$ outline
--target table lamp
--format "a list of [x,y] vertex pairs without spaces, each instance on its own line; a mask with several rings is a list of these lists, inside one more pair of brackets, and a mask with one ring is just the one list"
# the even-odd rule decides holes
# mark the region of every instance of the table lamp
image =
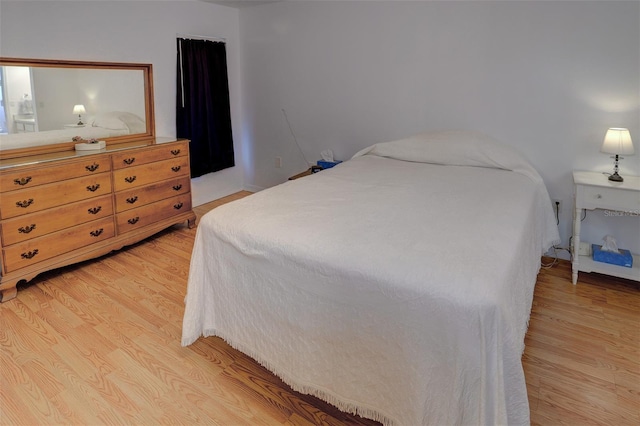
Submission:
[[74,105],[73,110],[73,114],[78,114],[79,118],[77,125],[80,126],[85,124],[81,121],[81,114],[87,113],[86,112],[84,105],[80,104],[76,104],[78,105]]
[[623,179],[618,173],[618,165],[619,159],[622,159],[621,155],[633,155],[634,151],[633,144],[631,139],[629,130],[625,128],[609,128],[606,133],[601,150],[602,153],[613,154],[612,158],[615,158],[614,173],[609,176],[609,180],[622,183]]

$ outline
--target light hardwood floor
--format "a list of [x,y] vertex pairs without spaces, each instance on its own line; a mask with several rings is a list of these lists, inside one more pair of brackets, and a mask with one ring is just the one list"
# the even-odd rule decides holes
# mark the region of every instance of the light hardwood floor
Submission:
[[[201,339],[185,349],[180,346],[181,325],[190,254],[196,230],[178,225],[145,241],[102,258],[43,274],[27,286],[21,286],[16,299],[0,305],[0,425],[204,424],[241,425],[376,424],[371,421],[342,413],[315,398],[297,394],[253,361],[216,338]],[[533,425],[588,424],[617,425],[640,424],[640,292],[636,283],[597,275],[581,274],[578,286],[572,286],[569,262],[563,262],[539,274],[523,361],[528,387]],[[198,217],[220,204],[248,194],[240,193],[195,209]]]

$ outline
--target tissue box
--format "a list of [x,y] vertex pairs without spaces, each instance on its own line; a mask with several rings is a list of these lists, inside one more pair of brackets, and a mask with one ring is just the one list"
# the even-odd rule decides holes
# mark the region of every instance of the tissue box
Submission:
[[606,251],[602,251],[600,245],[592,244],[593,261],[595,261],[607,263],[632,268],[633,258],[629,250],[619,249],[619,253],[615,253]]
[[327,169],[333,167],[338,164],[342,162],[343,161],[332,161],[318,160],[316,164],[324,169]]

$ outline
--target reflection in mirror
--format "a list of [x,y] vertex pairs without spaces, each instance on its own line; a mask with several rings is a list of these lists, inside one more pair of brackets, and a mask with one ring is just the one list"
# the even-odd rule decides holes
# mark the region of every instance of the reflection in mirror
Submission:
[[[76,125],[79,117],[72,112],[76,105],[83,105],[85,109],[84,125],[91,125],[94,119],[106,113],[117,111],[128,112],[139,118],[144,133],[144,117],[145,113],[143,76],[141,72],[132,70],[121,70],[116,73],[112,70],[37,68],[4,66],[1,72],[5,75],[3,87],[6,94],[6,104],[4,121],[6,125],[6,133],[21,133],[31,131],[40,131],[57,130]],[[33,120],[33,125],[29,130],[16,123],[16,119]],[[137,128],[135,133],[141,133]]]
[[46,147],[70,141],[76,136],[86,140],[95,139],[110,141],[126,141],[134,135],[153,137],[153,125],[150,65],[98,63],[84,63],[70,61],[24,60],[0,58],[0,130],[0,150],[5,158],[8,154],[7,150],[23,150],[33,147]]

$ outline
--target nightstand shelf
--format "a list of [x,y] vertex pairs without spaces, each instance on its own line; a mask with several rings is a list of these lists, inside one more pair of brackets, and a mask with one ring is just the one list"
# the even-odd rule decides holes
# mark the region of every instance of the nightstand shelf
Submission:
[[580,255],[579,258],[579,271],[588,273],[593,272],[638,281],[640,281],[640,255],[633,255],[633,267],[631,268],[610,264],[602,262],[594,261],[591,256]]
[[580,245],[581,219],[583,210],[605,209],[623,212],[628,212],[630,216],[637,216],[640,211],[640,177],[624,175],[624,182],[610,182],[605,174],[593,172],[573,171],[573,177],[575,188],[575,207],[574,211],[572,251],[574,253],[572,265],[572,282],[576,285],[579,272],[595,272],[632,280],[640,281],[640,255],[633,255],[633,264],[632,268],[594,261],[590,256],[577,256]]

